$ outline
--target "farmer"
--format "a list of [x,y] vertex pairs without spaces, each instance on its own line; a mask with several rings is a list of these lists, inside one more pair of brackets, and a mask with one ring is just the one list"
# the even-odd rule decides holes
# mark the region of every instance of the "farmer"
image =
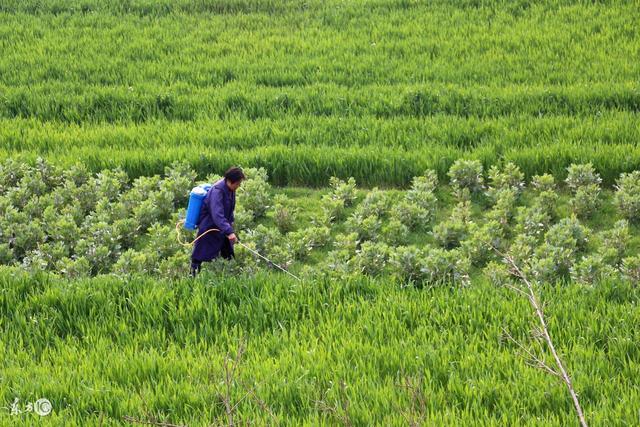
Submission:
[[234,255],[233,244],[238,241],[233,228],[234,224],[235,192],[240,186],[245,177],[242,170],[237,167],[232,167],[226,171],[223,178],[218,181],[211,187],[203,201],[200,216],[200,220],[197,237],[211,229],[218,229],[219,231],[210,232],[195,242],[192,255],[191,266],[191,273],[194,278],[199,271],[203,261],[209,261],[221,255],[226,259],[231,259]]

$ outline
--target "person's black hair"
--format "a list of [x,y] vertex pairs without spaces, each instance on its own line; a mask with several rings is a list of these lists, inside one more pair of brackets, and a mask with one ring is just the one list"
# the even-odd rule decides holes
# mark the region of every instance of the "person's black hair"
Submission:
[[231,183],[235,183],[237,182],[245,179],[245,176],[241,168],[237,167],[231,167],[225,172],[224,177],[225,179],[230,181]]

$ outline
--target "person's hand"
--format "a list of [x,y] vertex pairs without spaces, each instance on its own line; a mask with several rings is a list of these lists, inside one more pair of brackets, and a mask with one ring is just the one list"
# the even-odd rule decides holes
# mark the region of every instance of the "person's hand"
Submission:
[[237,242],[237,238],[235,234],[236,233],[232,233],[227,236],[230,242],[231,243],[235,243]]

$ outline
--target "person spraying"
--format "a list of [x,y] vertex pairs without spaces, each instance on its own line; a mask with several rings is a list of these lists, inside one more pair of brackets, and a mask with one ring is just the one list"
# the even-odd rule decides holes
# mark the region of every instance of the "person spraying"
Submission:
[[[234,258],[234,249],[233,245],[238,241],[234,229],[235,194],[245,177],[243,171],[237,167],[231,167],[225,172],[224,177],[212,185],[203,199],[199,218],[198,231],[191,258],[191,273],[194,278],[201,269],[201,263],[221,256],[226,259]],[[216,232],[206,232],[211,230],[219,230]]]

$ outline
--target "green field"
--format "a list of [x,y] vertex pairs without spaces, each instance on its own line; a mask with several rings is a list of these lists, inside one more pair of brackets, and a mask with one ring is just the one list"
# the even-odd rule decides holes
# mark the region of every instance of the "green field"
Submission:
[[[224,356],[235,356],[240,342],[247,344],[230,394],[235,402],[243,397],[250,386],[273,413],[277,422],[251,398],[240,404],[235,418],[259,424],[306,425],[343,425],[345,414],[353,425],[404,425],[423,416],[426,425],[573,425],[576,416],[562,386],[543,372],[526,365],[516,346],[504,338],[503,327],[518,339],[529,340],[528,303],[481,280],[468,289],[439,288],[429,291],[401,288],[392,282],[361,279],[350,282],[302,284],[282,277],[226,278],[211,277],[194,283],[187,281],[171,283],[140,279],[127,282],[105,278],[77,282],[4,275],[2,309],[11,311],[2,318],[12,326],[2,334],[3,401],[11,402],[16,395],[24,402],[46,395],[55,405],[55,413],[38,421],[38,425],[100,425],[101,413],[105,425],[117,425],[125,415],[149,419],[147,413],[176,424],[201,425],[227,420],[220,396],[225,396]],[[591,290],[576,285],[544,289],[553,334],[559,342],[580,392],[586,415],[593,425],[637,425],[640,394],[636,380],[640,372],[637,323],[638,288],[611,283]],[[3,413],[0,418],[6,426],[21,418]],[[36,421],[36,414],[22,415],[25,426]],[[324,409],[318,401],[335,408],[337,413]],[[407,382],[417,388],[417,394],[406,387]]]
[[[509,275],[509,258],[520,267],[543,304],[548,328],[590,425],[640,425],[640,339],[638,335],[640,283],[640,9],[637,1],[586,1],[378,0],[352,1],[226,0],[4,0],[0,2],[0,346],[0,425],[348,425],[579,425],[567,386],[536,365],[529,352],[553,364],[530,303],[517,290],[526,290],[525,279]],[[198,279],[189,278],[190,247],[178,243],[195,237],[175,223],[183,218],[190,190],[197,182],[212,182],[231,165],[242,165],[248,177],[238,193],[236,228],[241,239],[233,262],[206,263]],[[41,417],[26,408],[41,397],[51,401],[52,413]],[[271,265],[252,255],[247,247],[269,257]]]
[[95,170],[122,165],[132,176],[159,173],[176,158],[188,159],[200,173],[223,169],[234,163],[266,167],[274,183],[321,186],[333,175],[354,178],[366,185],[404,185],[426,168],[436,169],[442,176],[457,157],[479,158],[486,166],[513,159],[529,175],[551,171],[559,176],[571,162],[593,162],[609,185],[619,173],[640,167],[638,112],[640,108],[638,7],[636,2],[518,1],[439,1],[426,4],[415,1],[318,2],[260,1],[111,1],[5,1],[0,8],[0,43],[4,52],[0,61],[0,159],[20,155],[32,160],[39,155],[68,166],[79,159]]

